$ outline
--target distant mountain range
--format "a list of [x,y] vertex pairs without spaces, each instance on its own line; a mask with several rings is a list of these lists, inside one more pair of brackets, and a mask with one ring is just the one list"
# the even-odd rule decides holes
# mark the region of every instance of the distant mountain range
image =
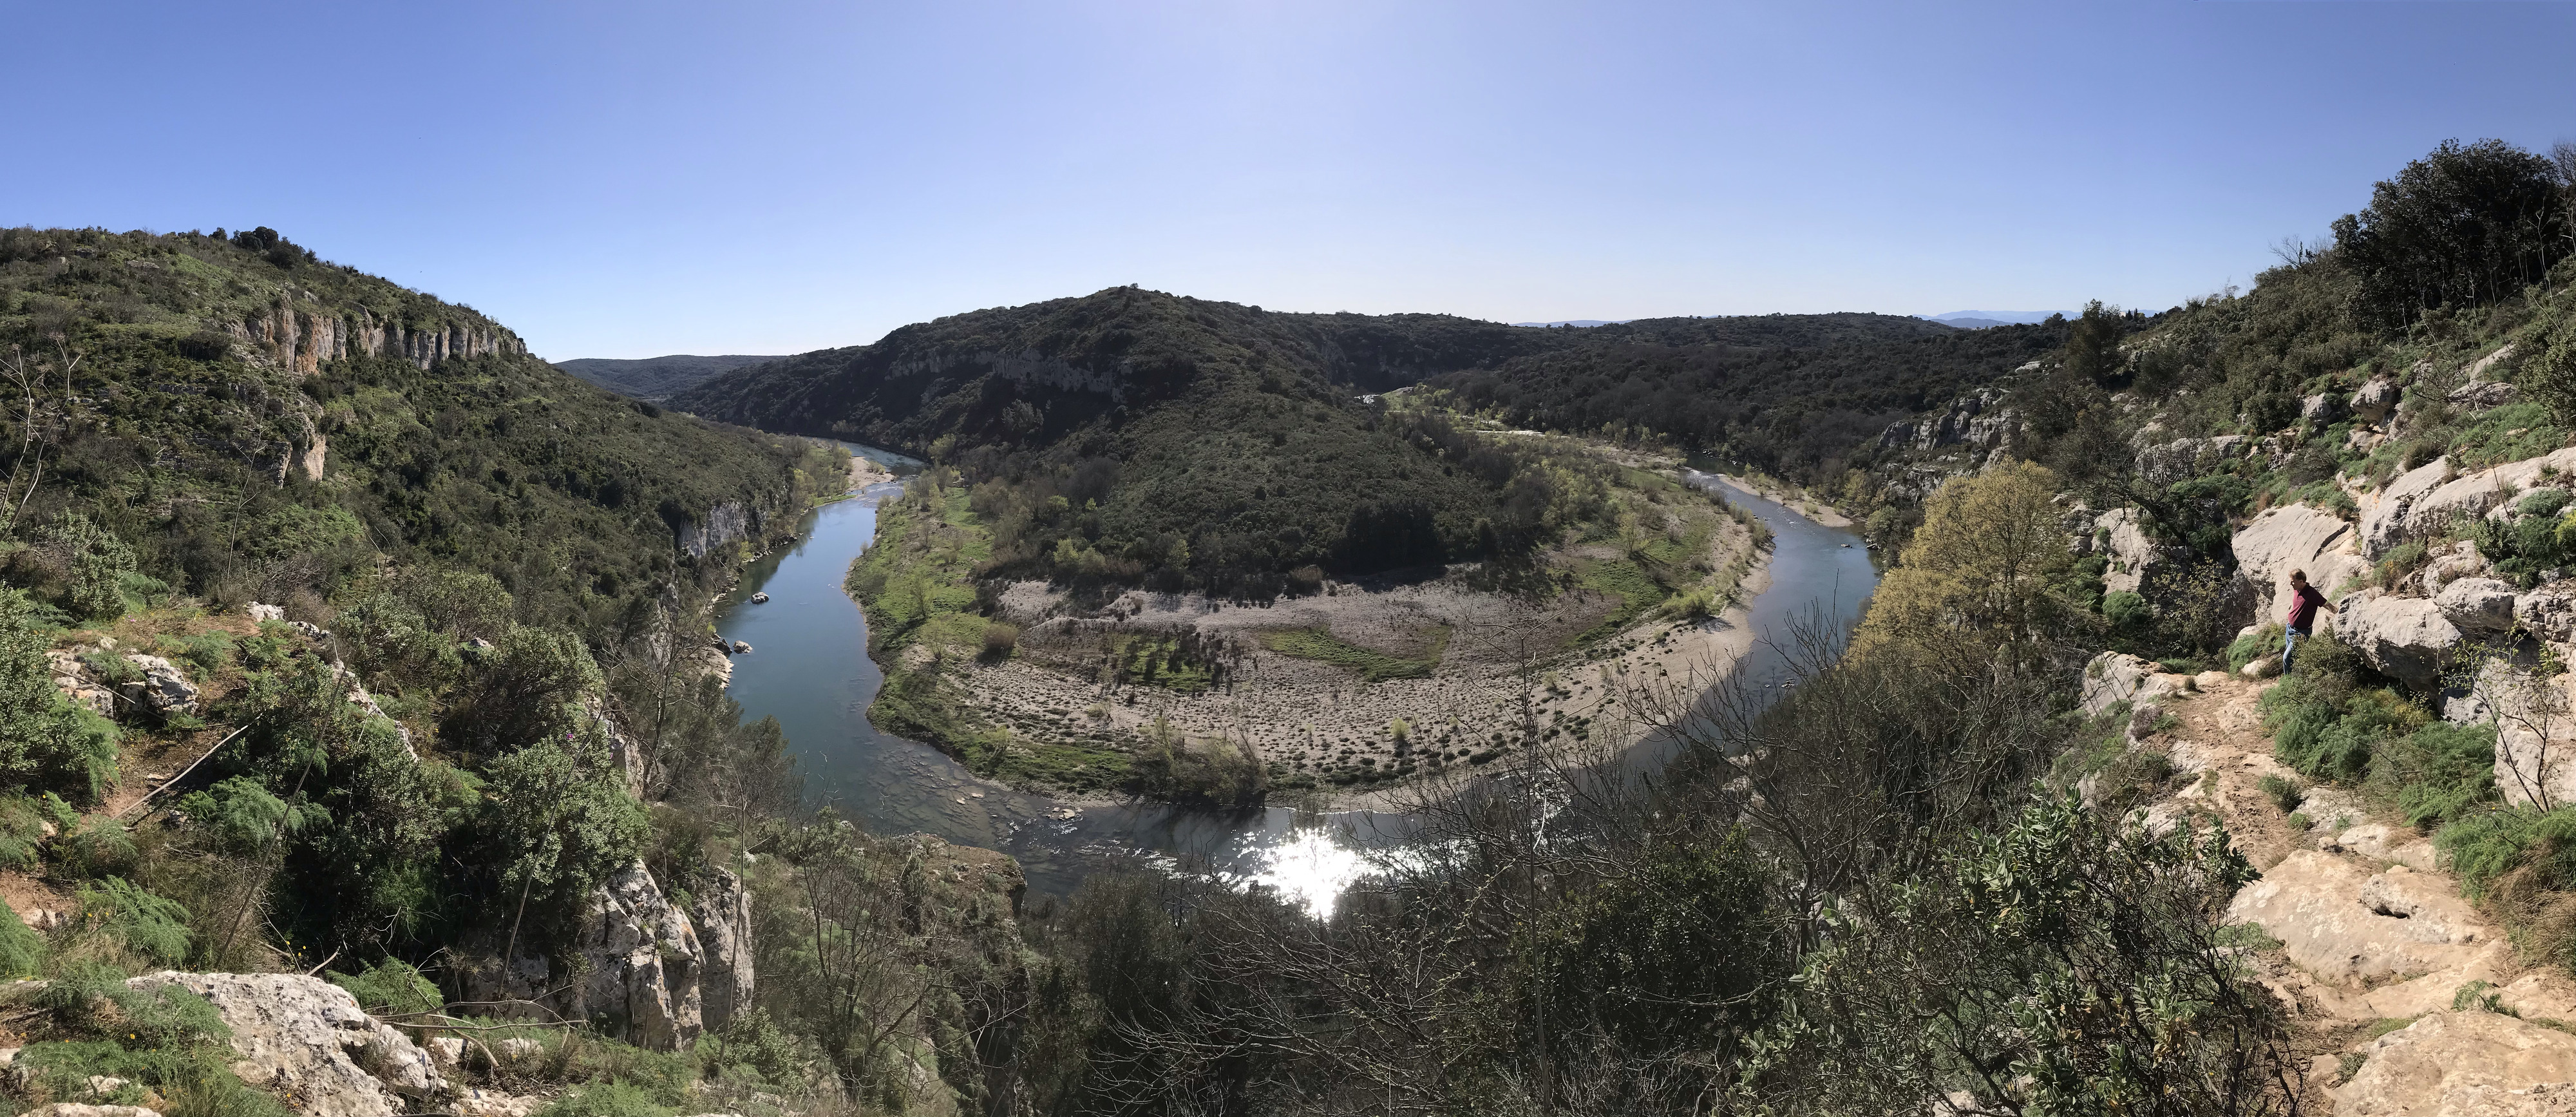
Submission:
[[1633,320],[1602,320],[1583,319],[1579,320],[1563,320],[1540,322],[1520,322],[1512,323],[1513,326],[1538,328],[1563,326],[1574,327],[1594,327],[1617,324],[1624,324]]
[[743,355],[671,355],[642,359],[577,359],[555,362],[554,367],[609,391],[639,399],[657,399],[680,392],[732,370],[779,359],[775,356]]
[[2010,324],[2038,324],[2061,312],[2047,311],[1997,311],[1965,310],[1929,316],[1929,320],[1964,329],[1981,329]]

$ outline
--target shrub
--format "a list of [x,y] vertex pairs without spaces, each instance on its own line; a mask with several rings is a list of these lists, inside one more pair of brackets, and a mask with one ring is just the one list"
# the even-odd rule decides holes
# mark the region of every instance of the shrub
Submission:
[[2576,808],[2561,808],[2545,812],[2522,808],[2476,812],[2448,825],[2436,836],[2436,847],[2448,857],[2465,893],[2474,899],[2483,898],[2488,889],[2507,874],[2527,865],[2536,871],[2539,886],[2558,889],[2576,881]]
[[2279,809],[2285,813],[2295,812],[2304,801],[2304,790],[2296,782],[2277,775],[2264,775],[2258,783],[2258,790]]
[[2281,654],[2285,638],[2285,630],[2278,623],[2270,623],[2262,626],[2254,632],[2238,637],[2229,647],[2226,654],[2231,672],[2241,672],[2247,664],[2261,658],[2276,658]]
[[1008,658],[1015,650],[1019,632],[1018,628],[1007,623],[993,622],[985,626],[982,637],[982,654],[985,658],[995,660]]
[[24,922],[5,900],[0,900],[0,979],[32,978],[40,974],[45,952],[45,943],[41,936]]
[[537,1112],[539,1117],[667,1117],[677,1111],[672,1107],[656,1103],[647,1091],[621,1081],[587,1085],[570,1092]]
[[47,652],[51,641],[37,629],[34,604],[19,590],[0,586],[0,779],[26,785],[28,789],[61,791],[88,803],[100,799],[116,777],[117,731],[111,723],[86,710],[72,706],[54,686]]
[[420,970],[401,960],[389,958],[353,975],[332,971],[327,974],[329,980],[349,991],[371,1015],[430,1013],[440,1011],[446,1004],[438,988],[424,977]]
[[102,935],[120,943],[128,952],[162,966],[176,966],[187,960],[191,939],[187,926],[189,913],[177,903],[151,893],[117,876],[108,876],[94,885],[78,889],[84,932]]
[[2443,721],[2431,721],[2410,733],[2387,738],[2374,751],[2370,783],[2380,794],[2394,799],[2411,825],[2425,830],[2453,822],[2498,799],[2494,780],[2495,728],[2490,725],[2458,725]]

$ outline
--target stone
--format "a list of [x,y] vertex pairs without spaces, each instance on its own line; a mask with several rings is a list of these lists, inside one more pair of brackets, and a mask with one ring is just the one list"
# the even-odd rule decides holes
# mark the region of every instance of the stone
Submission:
[[2395,866],[2377,874],[2335,854],[2298,849],[2237,893],[2229,906],[2228,923],[2254,922],[2281,942],[2290,961],[2323,981],[2349,983],[2463,967],[2481,955],[2484,925],[2465,901],[2450,893],[2448,881]]
[[457,1067],[463,1063],[465,1040],[461,1037],[449,1036],[429,1038],[425,1046],[435,1061],[442,1067]]
[[2453,406],[2468,410],[2488,410],[2514,401],[2519,395],[2518,387],[2509,383],[2489,381],[2467,383],[2451,390],[2446,398]]
[[2116,652],[2103,652],[2088,663],[2083,680],[2082,707],[2089,716],[2105,715],[2116,703],[2150,701],[2178,689],[2171,676],[2162,675],[2158,664],[2138,657]]
[[2423,596],[2434,597],[2451,582],[2466,577],[2489,574],[2492,568],[2476,550],[2474,542],[2462,540],[2446,550],[2437,551],[2417,577]]
[[367,1015],[348,991],[319,978],[295,974],[228,974],[167,971],[130,979],[128,986],[145,990],[174,985],[206,997],[232,1032],[231,1045],[240,1058],[232,1067],[244,1081],[302,1101],[297,1111],[323,1117],[392,1117],[411,1108],[400,1099],[443,1095],[449,1087],[430,1056],[397,1030]]
[[765,604],[770,600],[770,596],[764,592],[755,592],[749,599],[752,604]]
[[2496,579],[2481,577],[2466,577],[2450,582],[2432,599],[2444,618],[2463,632],[2485,635],[2500,634],[2512,626],[2515,619],[2517,595],[2514,587]]
[[[543,1097],[514,1095],[499,1091],[472,1088],[463,1092],[456,1102],[456,1111],[459,1117],[527,1117],[548,1105],[549,1099]],[[507,1043],[534,1043],[526,1039],[503,1041]]]
[[512,1063],[543,1055],[544,1046],[536,1040],[526,1038],[514,1037],[501,1040],[494,1047],[495,1055]]
[[753,917],[750,892],[736,874],[717,868],[710,881],[693,899],[690,911],[705,958],[699,977],[702,1025],[709,1030],[721,1029],[737,1012],[752,1005],[756,984],[753,945]]
[[2254,615],[2256,622],[2281,622],[2289,596],[2289,574],[2304,569],[2312,585],[2331,597],[2347,581],[2369,570],[2369,561],[2359,553],[2354,525],[2332,514],[2306,504],[2296,503],[2263,511],[2231,538],[2231,547],[2252,590]]
[[123,657],[142,671],[144,676],[141,680],[124,685],[120,690],[130,700],[161,714],[194,714],[198,708],[199,688],[187,680],[183,671],[168,660],[158,656],[130,654]]
[[2438,867],[2436,850],[2431,841],[2417,834],[2411,829],[2391,826],[2383,823],[2365,823],[2346,828],[2333,837],[2334,844],[2346,850],[2381,861],[2402,864],[2419,872],[2435,872]]
[[[2358,1049],[2368,1057],[2348,1082],[2333,1091],[2337,1117],[2434,1117],[2440,1115],[2570,1112],[2568,1084],[2576,1079],[2576,1037],[2502,1014],[2472,1011],[2431,1013]],[[2558,1108],[2532,1108],[2524,1103],[2545,1103]]]
[[285,619],[283,607],[252,602],[246,606],[246,613],[255,622],[283,622]]
[[2514,607],[2514,619],[2525,630],[2541,640],[2557,643],[2576,641],[2576,599],[2557,586],[2548,586],[2517,596]]
[[2385,419],[2395,408],[2400,398],[2400,388],[2392,378],[2385,376],[2374,376],[2352,394],[2349,403],[2354,414],[2368,422],[2376,423]]
[[2133,743],[2152,735],[2158,722],[2164,717],[2164,711],[2157,703],[2141,701],[2133,705],[2126,733]]
[[2321,393],[2303,398],[2301,405],[2301,423],[2311,428],[2322,428],[2341,420],[2348,414],[2344,398],[2338,393]]
[[2355,648],[2373,667],[2421,692],[2438,691],[2447,654],[2463,637],[2434,602],[2415,598],[2392,598],[2373,588],[2348,596],[2337,606],[2333,630],[2341,641]]

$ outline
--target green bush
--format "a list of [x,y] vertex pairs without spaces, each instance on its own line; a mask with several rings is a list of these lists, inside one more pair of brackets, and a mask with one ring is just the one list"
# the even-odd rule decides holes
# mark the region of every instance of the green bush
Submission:
[[2265,775],[2258,782],[2258,790],[2279,809],[2285,813],[2296,812],[2304,800],[2304,790],[2296,782],[2277,775]]
[[436,985],[427,980],[420,970],[401,960],[389,958],[353,975],[332,971],[327,974],[329,980],[350,992],[369,1013],[376,1015],[429,1013],[442,1010],[445,1001]]
[[2115,591],[2105,595],[2102,601],[2103,614],[2117,630],[2134,631],[2152,620],[2152,608],[2144,596],[2133,591]]
[[68,702],[54,686],[48,652],[52,640],[40,630],[34,603],[20,590],[0,586],[0,781],[16,782],[32,791],[58,791],[87,803],[101,799],[117,775],[117,732],[112,723]]
[[117,941],[134,954],[161,966],[178,966],[187,960],[191,939],[187,926],[189,912],[177,903],[144,890],[121,877],[109,876],[92,885],[77,889],[84,932],[104,935]]
[[2478,900],[2497,879],[2527,864],[2538,868],[2546,887],[2561,888],[2576,882],[2576,806],[2542,812],[2528,808],[2502,809],[2472,813],[2444,828],[2435,838],[2437,848],[2448,857],[2465,893]]
[[2285,640],[2285,630],[2277,623],[2262,625],[2257,631],[2238,637],[2227,649],[2226,656],[2231,672],[2241,672],[2246,665],[2258,659],[2278,657],[2282,652]]
[[2375,749],[2369,785],[2377,792],[2395,800],[2410,824],[2425,830],[2453,822],[2498,799],[2494,780],[2495,728],[2489,725],[2458,725],[2439,720],[2428,722],[2412,732],[2384,739]]
[[34,978],[41,972],[46,945],[42,937],[24,922],[5,900],[0,900],[0,979]]

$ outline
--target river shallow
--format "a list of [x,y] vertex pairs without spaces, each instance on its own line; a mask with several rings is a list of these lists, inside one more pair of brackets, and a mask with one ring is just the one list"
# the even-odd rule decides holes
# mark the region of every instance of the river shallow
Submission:
[[[884,678],[867,654],[865,617],[841,588],[848,567],[873,538],[878,504],[901,491],[888,483],[810,513],[796,544],[757,560],[719,608],[718,634],[755,649],[735,659],[730,693],[749,718],[777,717],[805,776],[807,799],[883,835],[922,832],[1015,855],[1037,893],[1064,896],[1085,876],[1117,861],[1142,862],[1260,882],[1327,912],[1334,894],[1364,869],[1361,857],[1345,843],[1375,830],[1367,811],[1303,816],[1285,806],[1214,812],[1147,804],[1075,807],[983,782],[934,748],[877,731],[863,714]],[[1745,620],[1758,639],[1736,669],[1758,691],[1775,689],[1791,672],[1785,655],[1759,637],[1786,633],[1805,616],[1820,614],[1841,631],[1855,623],[1877,580],[1861,541],[1849,531],[1823,527],[1779,505],[1725,485],[1710,475],[1685,471],[1692,484],[1715,488],[1763,518],[1775,534],[1769,586],[1751,603]],[[901,467],[910,461],[868,450],[868,455]],[[747,600],[760,591],[771,595],[762,605]]]

